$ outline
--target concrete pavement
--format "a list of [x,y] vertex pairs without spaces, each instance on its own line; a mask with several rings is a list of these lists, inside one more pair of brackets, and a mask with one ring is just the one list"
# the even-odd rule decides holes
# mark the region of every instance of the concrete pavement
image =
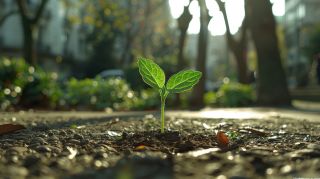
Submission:
[[[257,120],[265,119],[284,118],[288,118],[296,120],[320,121],[320,110],[308,110],[293,108],[273,108],[251,107],[245,108],[206,108],[202,110],[198,111],[182,111],[166,110],[166,116],[169,117],[195,118],[216,119],[259,119]],[[75,118],[95,118],[136,117],[142,117],[146,115],[155,115],[156,117],[160,116],[158,111],[145,111],[137,112],[133,111],[123,112],[113,112],[109,113],[105,112],[78,111],[32,111],[30,112],[22,111],[20,112],[1,112],[0,115],[1,118],[23,117],[31,117],[34,115],[41,117],[47,118],[48,117],[52,118],[57,117],[57,118],[61,117],[66,118],[66,117]]]

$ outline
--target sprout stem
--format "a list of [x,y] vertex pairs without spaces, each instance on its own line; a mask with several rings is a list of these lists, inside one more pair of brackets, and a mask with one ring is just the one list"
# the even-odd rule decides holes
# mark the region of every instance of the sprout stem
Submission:
[[165,106],[165,99],[164,99],[162,100],[161,101],[161,133],[164,133],[165,123],[165,119],[163,118],[165,118],[164,114]]

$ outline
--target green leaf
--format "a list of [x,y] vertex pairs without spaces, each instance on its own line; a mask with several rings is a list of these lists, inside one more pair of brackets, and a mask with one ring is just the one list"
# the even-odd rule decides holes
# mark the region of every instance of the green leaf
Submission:
[[139,58],[138,61],[138,63],[139,71],[142,77],[143,81],[152,87],[158,89],[162,89],[165,83],[165,75],[162,69],[155,63],[151,60],[143,58]]
[[202,73],[198,71],[188,70],[184,70],[186,71],[181,71],[178,73],[171,76],[167,83],[166,88],[169,92],[174,93],[179,93],[190,89],[196,84],[197,84],[202,75]]

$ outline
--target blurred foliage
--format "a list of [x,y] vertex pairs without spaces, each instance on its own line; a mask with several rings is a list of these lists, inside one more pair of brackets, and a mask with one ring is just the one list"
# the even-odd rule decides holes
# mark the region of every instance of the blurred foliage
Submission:
[[316,55],[320,53],[320,24],[315,27],[314,27],[312,31],[310,31],[309,43],[308,44],[304,49],[304,52],[308,57],[311,60],[315,58],[315,54]]
[[124,8],[121,7],[119,2],[115,1],[88,0],[86,0],[83,12],[83,28],[88,30],[85,32],[86,36],[85,39],[89,55],[89,60],[86,65],[86,73],[88,77],[93,77],[100,72],[106,69],[110,69],[119,67],[120,63],[119,59],[117,60],[115,47],[116,43],[124,34],[125,25],[126,25],[128,21],[128,17]]
[[25,108],[58,109],[69,109],[73,108],[78,109],[83,109],[102,110],[108,108],[116,110],[136,110],[153,109],[159,106],[158,94],[150,89],[141,89],[136,92],[131,89],[129,84],[124,79],[118,78],[103,79],[98,77],[93,79],[86,79],[80,80],[72,78],[64,83],[66,84],[57,84],[57,73],[49,73],[38,67],[29,66],[23,59],[14,59],[0,58],[0,104],[2,110]]
[[22,91],[22,95],[20,99],[20,105],[24,107],[32,107],[36,106],[46,108],[53,108],[57,107],[59,101],[63,93],[62,92],[56,80],[57,80],[57,74],[55,73],[48,73],[39,68],[37,68],[37,69],[29,79],[28,83],[24,86]]
[[110,108],[118,110],[129,110],[134,106],[138,99],[133,90],[128,85],[125,80],[118,78],[113,78],[105,80],[101,78],[89,79],[78,80],[73,78],[66,83],[65,104],[70,105],[70,107],[82,108],[87,109],[101,110],[106,108]]
[[135,106],[133,106],[133,109],[139,110],[154,109],[160,106],[160,100],[158,92],[150,88],[148,89],[142,89],[139,94],[139,97],[135,104]]
[[34,67],[27,64],[24,60],[20,59],[14,59],[0,58],[0,103],[3,110],[15,107],[32,107],[36,106],[41,107],[55,107],[62,93],[61,92],[56,82],[57,77],[57,73],[47,73],[38,67]]
[[64,27],[66,34],[70,33],[72,28],[77,27],[81,35],[81,40],[79,45],[84,47],[86,56],[86,60],[77,64],[70,63],[74,76],[83,77],[94,77],[99,73],[108,69],[117,69],[130,68],[130,64],[134,63],[136,57],[141,55],[156,58],[174,54],[176,50],[176,36],[175,29],[169,27],[171,18],[167,1],[157,0],[150,1],[148,0],[122,0],[124,1],[111,0],[107,1],[103,0],[81,0],[77,1],[71,0],[62,0],[66,10],[65,14]]
[[254,90],[251,85],[246,85],[238,83],[226,83],[221,86],[217,92],[207,92],[204,97],[205,104],[211,106],[233,107],[237,107],[250,105],[254,103],[255,98],[254,94]]
[[285,30],[283,26],[278,24],[276,29],[276,33],[278,40],[278,45],[280,53],[282,63],[284,64],[282,65],[286,65],[287,63],[286,59],[287,59],[288,50],[287,48],[285,36]]
[[128,82],[132,88],[132,89],[137,90],[142,90],[148,88],[148,87],[143,81],[139,73],[138,67],[136,63],[134,63],[130,65],[132,66],[127,67],[124,71],[125,77],[125,78]]
[[217,105],[216,92],[212,91],[205,93],[204,98],[204,102],[206,106],[215,106]]
[[[79,109],[83,109],[102,110],[108,108],[116,110],[137,110],[154,109],[160,107],[160,101],[158,98],[158,92],[143,86],[133,90],[127,82],[123,79],[117,78],[103,79],[98,77],[93,79],[86,79],[80,80],[72,78],[63,85],[57,83],[57,74],[46,72],[40,68],[31,66],[27,64],[21,59],[13,59],[1,58],[0,63],[0,102],[2,110],[33,107],[47,109],[68,109],[72,108]],[[217,92],[208,92],[204,99],[206,104],[212,106],[227,106],[229,107],[249,105],[253,103],[254,99],[252,86],[235,83],[228,83],[222,85]],[[180,96],[181,100],[181,104],[180,108],[187,108],[189,98],[191,93],[184,93]],[[171,95],[168,99],[167,106],[177,108],[175,102],[176,95]],[[133,77],[137,82],[142,81],[139,76]],[[132,72],[136,71],[133,67]],[[164,63],[168,63],[164,59]]]

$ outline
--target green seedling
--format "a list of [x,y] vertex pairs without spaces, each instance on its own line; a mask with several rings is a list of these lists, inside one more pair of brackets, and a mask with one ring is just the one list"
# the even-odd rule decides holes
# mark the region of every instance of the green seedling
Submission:
[[225,134],[231,139],[229,140],[234,141],[239,137],[237,132],[235,131],[229,131]]
[[165,105],[166,99],[169,93],[180,93],[192,89],[195,84],[197,84],[202,75],[202,73],[198,71],[190,70],[184,70],[177,73],[170,77],[166,84],[165,83],[166,79],[165,74],[161,67],[155,63],[151,60],[143,58],[139,58],[138,63],[139,71],[141,75],[144,82],[149,85],[153,88],[159,91],[161,102],[161,133],[165,132],[164,131],[165,122],[164,115]]

